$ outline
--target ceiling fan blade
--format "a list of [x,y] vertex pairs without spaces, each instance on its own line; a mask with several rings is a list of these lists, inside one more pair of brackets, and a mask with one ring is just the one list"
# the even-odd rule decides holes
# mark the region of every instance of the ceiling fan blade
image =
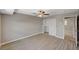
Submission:
[[48,14],[43,14],[46,15],[50,15]]

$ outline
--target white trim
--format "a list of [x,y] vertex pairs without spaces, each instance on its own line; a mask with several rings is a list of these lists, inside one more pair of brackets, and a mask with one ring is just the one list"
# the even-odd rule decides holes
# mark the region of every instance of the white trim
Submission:
[[51,35],[49,36],[54,36],[60,39],[64,39],[64,37],[60,37],[56,35]]
[[64,37],[60,37],[56,35],[57,38],[64,39]]
[[40,33],[36,33],[25,37],[23,37],[13,40],[7,42],[1,43],[1,46],[12,42],[19,40],[30,37],[36,35],[43,33],[44,32],[38,32]]

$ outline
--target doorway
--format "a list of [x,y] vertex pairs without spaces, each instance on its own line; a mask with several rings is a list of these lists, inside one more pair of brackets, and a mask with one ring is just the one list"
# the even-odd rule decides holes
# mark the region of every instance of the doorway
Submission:
[[76,33],[75,30],[76,30],[75,25],[75,17],[74,16],[72,17],[65,17],[64,20],[64,39],[67,40],[74,42],[76,46],[76,42],[75,33]]

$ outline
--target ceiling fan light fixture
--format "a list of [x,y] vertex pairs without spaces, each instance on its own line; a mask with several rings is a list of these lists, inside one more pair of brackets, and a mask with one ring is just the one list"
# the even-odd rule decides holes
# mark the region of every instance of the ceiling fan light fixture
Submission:
[[43,17],[43,15],[41,14],[39,14],[38,17]]

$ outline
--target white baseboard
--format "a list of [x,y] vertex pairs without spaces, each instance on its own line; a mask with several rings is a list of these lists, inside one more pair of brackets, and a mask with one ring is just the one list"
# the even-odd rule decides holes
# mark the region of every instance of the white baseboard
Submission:
[[43,33],[44,32],[38,32],[40,33],[36,33],[25,37],[23,37],[13,40],[7,42],[1,43],[1,46],[12,42],[19,40],[30,37],[36,35]]
[[[52,35],[50,36],[54,36],[60,39],[64,39],[64,37],[61,37],[56,35]],[[49,33],[49,35],[50,35],[50,34]]]
[[64,37],[60,37],[56,35],[57,38],[64,39]]

